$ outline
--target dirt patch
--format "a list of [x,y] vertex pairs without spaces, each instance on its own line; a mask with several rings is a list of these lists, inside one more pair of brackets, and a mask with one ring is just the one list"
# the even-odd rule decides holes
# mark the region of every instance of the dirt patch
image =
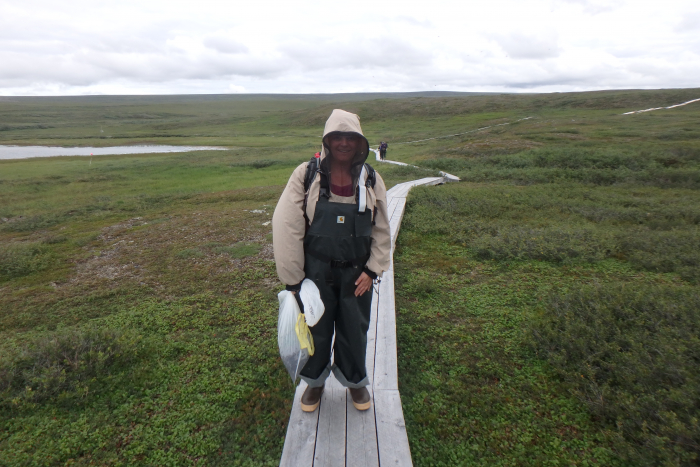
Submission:
[[[138,217],[103,228],[93,244],[84,247],[88,255],[77,262],[75,275],[64,285],[84,284],[97,281],[110,288],[116,288],[126,282],[149,287],[170,296],[172,292],[165,292],[169,284],[176,284],[185,276],[192,275],[192,285],[201,280],[210,287],[218,283],[225,284],[227,278],[258,268],[260,260],[272,261],[274,257],[269,237],[270,227],[262,224],[271,217],[264,207],[253,211],[245,210],[216,210],[186,213],[178,216],[149,220]],[[226,253],[226,248],[240,242],[261,245],[258,252],[250,256],[237,259]],[[265,277],[258,280],[258,284],[266,288],[278,286],[276,279]]]

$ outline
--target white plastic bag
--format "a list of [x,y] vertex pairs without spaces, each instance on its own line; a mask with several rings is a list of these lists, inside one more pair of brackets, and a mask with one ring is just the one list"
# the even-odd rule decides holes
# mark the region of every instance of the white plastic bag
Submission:
[[278,344],[282,361],[294,383],[295,384],[301,370],[307,362],[310,355],[314,354],[313,340],[310,332],[293,294],[289,291],[284,290],[278,294],[279,305],[280,303],[278,321]]
[[300,298],[304,306],[304,315],[306,323],[309,327],[313,327],[320,319],[325,311],[325,307],[321,299],[320,292],[315,283],[309,279],[304,279],[301,286],[300,294]]

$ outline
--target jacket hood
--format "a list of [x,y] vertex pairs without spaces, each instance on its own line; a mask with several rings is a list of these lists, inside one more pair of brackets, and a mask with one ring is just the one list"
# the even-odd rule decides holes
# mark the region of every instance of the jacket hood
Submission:
[[350,133],[355,133],[361,136],[362,140],[359,151],[352,165],[362,164],[366,161],[369,151],[369,144],[367,140],[364,136],[360,124],[360,116],[340,109],[334,109],[326,122],[323,135],[323,147],[321,153],[321,160],[330,154],[328,145],[326,143],[326,138],[329,134],[337,132]]

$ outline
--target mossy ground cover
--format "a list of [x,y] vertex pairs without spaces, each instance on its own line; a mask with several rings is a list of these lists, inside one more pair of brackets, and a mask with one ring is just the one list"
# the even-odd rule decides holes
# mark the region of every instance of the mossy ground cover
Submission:
[[395,257],[397,281],[399,380],[412,452],[417,465],[695,465],[700,443],[697,366],[700,356],[698,302],[698,222],[695,217],[700,193],[687,189],[661,189],[648,185],[606,186],[550,183],[521,185],[495,182],[415,189],[410,196]]
[[[290,171],[317,150],[321,128],[332,107],[358,112],[370,142],[389,141],[389,158],[419,164],[422,168],[375,165],[389,185],[434,174],[440,169],[460,175],[468,183],[412,191],[396,257],[400,383],[415,464],[425,465],[692,465],[698,449],[696,387],[688,362],[698,363],[693,302],[698,280],[698,112],[689,107],[645,115],[621,116],[624,111],[678,103],[696,97],[694,90],[517,96],[381,99],[211,97],[4,99],[0,102],[0,144],[108,145],[146,143],[221,145],[228,150],[179,154],[56,158],[0,162],[0,465],[277,465],[294,390],[276,353],[276,294],[281,288],[275,275],[268,221]],[[401,142],[462,132],[502,123],[514,123],[460,136],[407,144]],[[619,317],[640,316],[638,322],[622,323]],[[601,326],[621,331],[600,335]],[[628,370],[649,367],[647,374]]]
[[8,465],[196,465],[221,462],[226,465],[276,465],[293,388],[276,360],[275,276],[268,222],[281,186],[163,196],[151,203],[104,189],[113,201],[97,212],[81,208],[80,199],[67,199],[75,209],[48,226],[16,228],[14,222],[5,223],[3,249],[6,259],[1,288],[2,369],[1,374],[2,410],[1,463]]

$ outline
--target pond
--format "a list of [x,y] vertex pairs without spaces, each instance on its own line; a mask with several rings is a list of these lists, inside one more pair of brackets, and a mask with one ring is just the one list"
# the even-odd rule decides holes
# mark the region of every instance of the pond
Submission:
[[185,152],[205,150],[225,150],[228,148],[218,147],[196,146],[178,146],[156,145],[100,147],[70,147],[26,146],[8,146],[0,145],[0,160],[19,159],[38,157],[69,156],[90,156],[113,155],[132,154]]

